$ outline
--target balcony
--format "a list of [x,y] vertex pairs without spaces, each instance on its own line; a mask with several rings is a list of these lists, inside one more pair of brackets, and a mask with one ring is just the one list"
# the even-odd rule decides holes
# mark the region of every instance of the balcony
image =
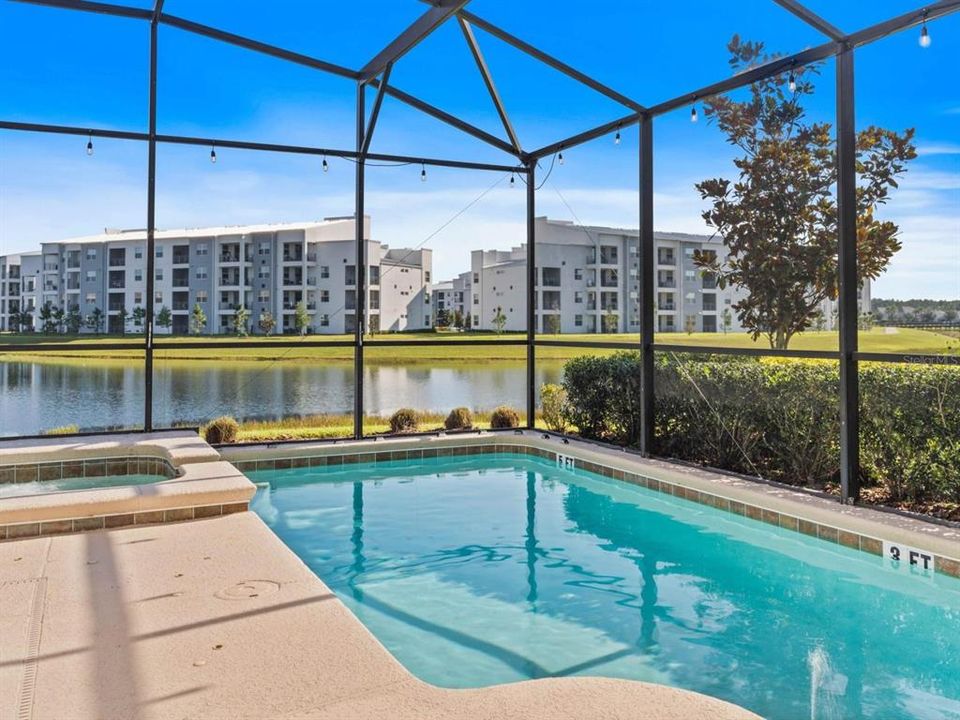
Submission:
[[659,302],[657,306],[659,310],[670,311],[674,311],[676,308],[674,302]]
[[109,267],[121,267],[125,266],[125,257],[110,257],[109,262]]
[[189,264],[189,255],[187,252],[186,254],[174,253],[172,256],[172,263],[175,265],[182,265]]
[[221,263],[239,263],[239,254],[229,253],[221,253],[219,259]]

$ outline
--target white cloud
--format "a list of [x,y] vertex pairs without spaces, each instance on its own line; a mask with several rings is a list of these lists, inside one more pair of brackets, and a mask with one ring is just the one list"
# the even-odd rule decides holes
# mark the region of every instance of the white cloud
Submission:
[[960,144],[945,142],[933,142],[929,143],[921,143],[917,145],[917,150],[918,156],[949,155],[956,155],[960,154]]

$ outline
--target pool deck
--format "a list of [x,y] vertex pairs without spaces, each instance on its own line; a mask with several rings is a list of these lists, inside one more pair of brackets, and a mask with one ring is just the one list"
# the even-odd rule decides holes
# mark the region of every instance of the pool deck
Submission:
[[568,678],[532,681],[475,690],[445,690],[423,683],[408,673],[309,569],[252,513],[245,512],[209,519],[22,539],[0,543],[0,717],[33,720],[190,718],[381,719],[402,720],[512,718],[555,720],[565,718],[616,718],[728,720],[757,717],[741,708],[702,695],[658,685],[600,678]]

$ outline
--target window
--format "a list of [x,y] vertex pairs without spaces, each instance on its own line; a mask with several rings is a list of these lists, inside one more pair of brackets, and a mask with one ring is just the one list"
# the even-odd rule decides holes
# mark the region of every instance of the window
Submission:
[[320,266],[320,279],[328,279],[330,274],[329,271],[329,266]]
[[370,304],[369,309],[374,310],[380,310],[380,292],[376,290],[371,290],[369,296],[370,300]]
[[479,302],[479,296],[476,292],[473,295],[473,304],[478,306]]
[[431,297],[429,293],[425,293],[425,295],[424,300],[425,304],[429,304],[431,300]]
[[262,279],[266,279],[270,277],[270,268],[267,266],[261,266],[258,271],[258,278]]
[[695,279],[696,277],[696,271],[692,270],[686,270],[684,274],[687,279]]
[[582,280],[583,278],[583,269],[581,268],[575,268],[574,271],[574,279],[577,280]]
[[196,279],[207,279],[208,275],[206,266],[202,266],[197,268],[196,273]]
[[259,243],[258,248],[258,255],[262,256],[270,254],[271,249],[269,241],[264,241]]
[[86,293],[85,300],[86,304],[91,305],[96,305],[97,297],[96,293]]
[[583,315],[574,315],[574,325],[577,327],[582,327],[583,325]]
[[158,281],[162,281],[163,279],[163,269],[158,267],[155,271],[155,280]]
[[208,247],[206,243],[203,243],[196,246],[196,254],[199,256],[204,256],[208,255]]
[[604,245],[601,248],[601,264],[616,264],[618,261],[618,246]]
[[380,281],[380,267],[375,265],[369,266],[370,284],[373,285],[379,285]]
[[320,303],[328,303],[330,300],[329,290],[325,289],[320,289]]
[[86,273],[86,282],[95,282],[97,279],[97,271],[93,270],[88,270]]
[[143,273],[141,269],[135,269],[134,272],[134,280],[137,282],[141,282],[143,278]]
[[270,292],[267,290],[260,290],[258,294],[258,301],[261,303],[269,303],[270,299]]
[[155,294],[154,300],[155,304],[162,304],[163,300],[163,293],[159,291],[158,290]]
[[428,284],[431,280],[430,279],[431,275],[430,271],[425,271],[424,277],[424,281]]
[[479,316],[474,314],[473,319],[473,327],[479,327],[480,322],[479,320]]
[[138,291],[137,290],[134,294],[134,304],[139,305],[143,303],[143,296],[142,292]]
[[137,259],[142,259],[143,253],[143,248],[140,246],[138,246],[134,248],[134,258]]
[[86,248],[86,260],[95,260],[97,256],[97,252],[95,248]]
[[345,285],[356,285],[356,269],[354,265],[345,265]]
[[583,303],[583,292],[577,290],[574,294],[574,302],[577,303]]
[[479,274],[477,273],[473,273],[473,282],[474,284],[478,284],[479,282]]
[[561,271],[559,267],[545,267],[541,269],[542,281],[542,285],[546,287],[559,287],[561,283]]
[[198,290],[195,297],[197,303],[206,303],[208,299],[208,295],[207,291],[203,290]]
[[157,258],[161,258],[164,256],[163,247],[162,245],[158,245],[155,249],[155,257]]
[[322,327],[329,327],[329,315],[325,314],[321,314],[319,317],[319,325]]

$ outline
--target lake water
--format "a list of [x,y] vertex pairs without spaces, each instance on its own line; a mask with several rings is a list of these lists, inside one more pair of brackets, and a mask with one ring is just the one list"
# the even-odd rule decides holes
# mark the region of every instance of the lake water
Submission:
[[[246,364],[225,367],[217,363],[156,363],[154,372],[154,426],[163,428],[178,423],[197,424],[222,414],[242,418],[268,418],[326,413],[351,413],[354,404],[352,363],[308,364],[304,363]],[[144,373],[143,363],[97,365],[94,359],[88,365],[0,361],[0,436],[39,434],[47,428],[75,424],[82,429],[141,426],[143,421]],[[526,373],[524,362],[507,361],[498,363],[415,365],[368,364],[364,374],[366,414],[388,414],[400,407],[444,411],[460,405],[485,411],[502,404],[525,407]],[[537,383],[558,382],[562,374],[562,360],[537,363]]]

